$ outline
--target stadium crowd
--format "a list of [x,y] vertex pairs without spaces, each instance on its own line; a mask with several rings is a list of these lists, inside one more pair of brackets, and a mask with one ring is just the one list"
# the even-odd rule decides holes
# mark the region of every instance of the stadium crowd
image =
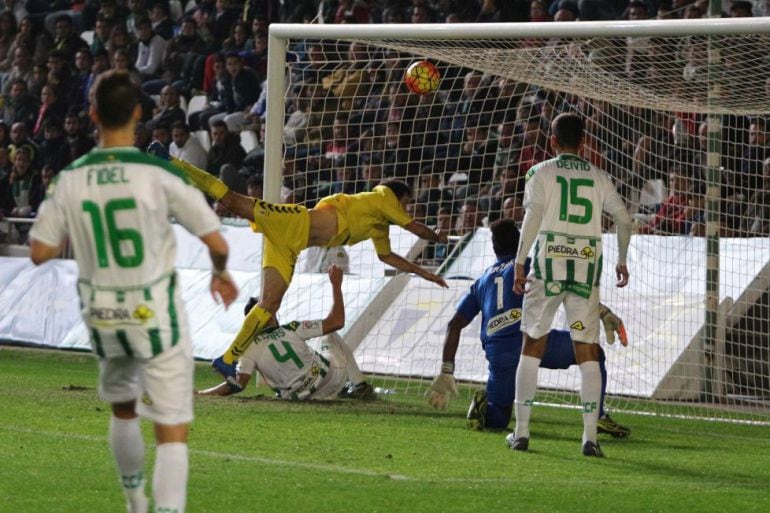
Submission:
[[[124,69],[143,87],[143,118],[136,134],[136,146],[144,150],[153,139],[167,146],[171,154],[218,176],[235,191],[261,197],[267,70],[267,30],[270,23],[435,23],[668,18],[706,17],[706,0],[536,0],[529,2],[497,0],[101,0],[4,0],[0,27],[0,217],[33,217],[49,183],[60,170],[95,146],[94,128],[88,116],[89,88],[99,74],[108,69]],[[609,172],[638,222],[638,233],[703,235],[704,223],[707,128],[705,115],[640,109],[569,95],[454,65],[438,64],[442,77],[439,90],[422,96],[407,92],[402,79],[405,67],[416,59],[413,55],[338,41],[292,40],[289,47],[284,142],[282,201],[313,206],[319,198],[338,192],[353,193],[372,189],[382,178],[406,179],[417,192],[410,213],[414,218],[463,235],[500,217],[522,218],[521,201],[527,169],[550,157],[546,130],[555,114],[573,110],[586,116],[589,134],[583,156]],[[766,118],[731,115],[722,120],[722,236],[767,236],[770,232],[770,131]],[[652,87],[677,87],[705,95],[706,43],[690,37],[677,46],[649,38],[618,38],[595,53],[606,58],[608,71]],[[768,95],[762,69],[759,78],[739,80],[732,92],[736,97]],[[726,57],[733,69],[757,69],[754,46]],[[752,2],[732,1],[723,16],[752,16]],[[24,226],[0,222],[0,237],[26,238]],[[440,262],[448,248],[432,247],[424,257]],[[661,79],[662,63],[676,71],[677,81]],[[524,41],[530,45],[557,45],[558,40]],[[221,215],[228,215],[220,205],[213,205]]]

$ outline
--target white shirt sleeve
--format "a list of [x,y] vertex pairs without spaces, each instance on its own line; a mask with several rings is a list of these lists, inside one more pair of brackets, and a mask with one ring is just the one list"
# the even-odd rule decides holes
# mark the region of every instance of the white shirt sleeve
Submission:
[[615,222],[618,247],[618,264],[625,265],[632,231],[632,219],[628,212],[625,204],[612,183],[608,176],[605,175],[604,185],[605,189],[605,197],[604,210],[610,214]]
[[30,237],[47,245],[57,247],[64,241],[67,235],[66,214],[65,209],[58,203],[56,193],[58,187],[53,190],[52,194],[41,203],[37,215],[30,233]]
[[192,234],[198,237],[220,230],[220,220],[207,203],[202,193],[192,186],[188,185],[179,177],[164,172],[164,179],[163,184],[168,200],[169,212],[176,220],[180,224]]

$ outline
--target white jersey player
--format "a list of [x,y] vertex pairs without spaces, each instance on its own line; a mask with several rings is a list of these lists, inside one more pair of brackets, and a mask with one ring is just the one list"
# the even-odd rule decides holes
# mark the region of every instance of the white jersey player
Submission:
[[[626,286],[629,276],[625,261],[631,233],[631,220],[623,202],[607,174],[578,156],[583,143],[584,127],[582,119],[577,114],[560,114],[551,123],[550,144],[558,156],[533,167],[528,173],[524,199],[525,214],[516,260],[515,292],[524,294],[526,282],[531,282],[523,303],[521,330],[525,333],[521,359],[517,370],[515,407],[516,415],[516,432],[508,437],[509,446],[515,450],[527,450],[529,439],[529,417],[537,386],[537,373],[545,350],[547,337],[556,311],[563,303],[582,377],[581,392],[584,427],[582,453],[587,456],[603,456],[596,439],[601,389],[599,363],[599,283],[602,267],[602,211],[608,212],[615,221],[619,252],[616,273],[619,287]],[[525,277],[525,263],[534,242],[535,246],[529,278]]]
[[[323,320],[295,321],[283,325],[270,327],[256,336],[238,362],[236,382],[228,381],[198,393],[202,395],[228,395],[242,391],[257,371],[280,398],[290,400],[324,399],[337,396],[347,382],[353,382],[346,396],[362,399],[374,399],[376,395],[369,384],[365,382],[353,355],[342,339],[336,332],[344,326],[344,306],[341,289],[343,269],[333,265],[328,272],[333,291],[333,306],[327,317]],[[318,337],[322,337],[317,351],[310,347],[307,341]],[[245,315],[259,300],[253,297],[245,309]]]
[[227,244],[219,233],[219,222],[199,192],[193,188],[165,162],[143,154],[133,147],[135,124],[141,116],[138,89],[126,73],[108,72],[101,75],[92,89],[90,114],[99,129],[99,147],[59,173],[41,206],[31,233],[30,255],[35,265],[57,257],[68,239],[80,269],[78,286],[84,321],[90,331],[93,350],[99,357],[99,394],[111,404],[110,444],[116,461],[129,513],[146,513],[150,504],[144,490],[144,445],[138,414],[154,421],[157,447],[153,485],[153,494],[156,511],[185,511],[188,464],[187,435],[193,417],[192,400],[194,362],[186,317],[174,270],[175,240],[169,220],[170,215],[208,246],[214,267],[210,291],[229,305],[237,297],[237,289],[225,269],[228,252]]

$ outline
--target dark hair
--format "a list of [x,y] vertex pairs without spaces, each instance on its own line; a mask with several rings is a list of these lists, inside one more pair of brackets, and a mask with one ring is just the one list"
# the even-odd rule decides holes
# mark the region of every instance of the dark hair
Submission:
[[512,219],[501,219],[492,223],[490,229],[492,236],[492,241],[495,254],[498,258],[503,256],[516,254],[519,242],[520,232],[516,226],[516,222]]
[[219,127],[223,127],[226,129],[227,129],[227,125],[224,121],[220,119],[210,123],[210,128]]
[[171,124],[171,130],[176,129],[182,129],[186,132],[190,133],[190,129],[189,127],[184,121],[180,120],[176,121]]
[[396,198],[400,200],[403,196],[412,196],[412,191],[410,186],[404,182],[397,180],[386,180],[381,182],[380,181],[380,185],[387,187],[395,194]]
[[128,73],[124,71],[110,70],[101,74],[93,87],[93,101],[101,125],[106,128],[119,128],[130,122],[135,108],[138,104],[140,95],[139,88],[132,82]]
[[582,141],[584,133],[584,124],[582,119],[579,115],[572,113],[564,113],[557,116],[551,124],[551,130],[556,139],[559,146],[567,148],[577,148]]

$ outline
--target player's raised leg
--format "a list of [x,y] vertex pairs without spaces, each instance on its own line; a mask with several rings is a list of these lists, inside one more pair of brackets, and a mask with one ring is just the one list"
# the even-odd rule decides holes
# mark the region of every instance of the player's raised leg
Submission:
[[235,362],[242,355],[258,333],[264,330],[277,310],[288,287],[288,283],[281,273],[275,267],[264,267],[262,271],[262,283],[259,303],[247,314],[239,331],[231,344],[223,354],[212,362],[212,367],[226,378],[231,385],[237,386]]

